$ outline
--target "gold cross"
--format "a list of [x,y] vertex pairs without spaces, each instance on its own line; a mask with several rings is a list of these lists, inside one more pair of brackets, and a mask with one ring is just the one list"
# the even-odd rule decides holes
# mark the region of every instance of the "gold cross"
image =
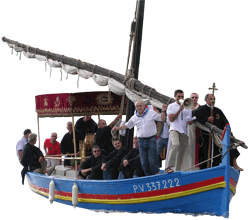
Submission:
[[217,90],[218,90],[215,85],[215,84],[214,82],[212,88],[209,88],[209,90],[213,90],[212,94],[213,94],[214,97],[214,91]]

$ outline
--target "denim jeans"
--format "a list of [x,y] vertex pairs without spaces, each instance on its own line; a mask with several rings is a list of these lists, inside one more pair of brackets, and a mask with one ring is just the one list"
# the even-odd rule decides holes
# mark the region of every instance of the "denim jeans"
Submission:
[[156,153],[157,151],[157,156],[159,156],[164,148],[165,146],[167,151],[168,142],[169,138],[163,138],[159,137],[157,141],[157,148]]
[[151,136],[153,137],[145,138],[139,138],[139,143],[138,141],[140,158],[142,168],[146,176],[153,175],[157,174],[159,171],[159,161],[158,157],[156,153],[156,136]]

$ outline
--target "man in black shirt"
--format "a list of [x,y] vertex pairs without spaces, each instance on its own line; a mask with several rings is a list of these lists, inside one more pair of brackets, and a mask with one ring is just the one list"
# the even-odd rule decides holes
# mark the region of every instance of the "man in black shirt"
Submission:
[[75,129],[82,134],[83,138],[84,141],[86,134],[95,134],[97,130],[97,125],[95,121],[91,118],[91,115],[87,115],[89,116],[80,117],[82,118],[78,119],[75,125]]
[[[74,152],[74,148],[73,131],[72,122],[68,122],[67,125],[68,132],[64,135],[63,139],[61,140],[60,147],[62,154],[73,154]],[[80,140],[84,140],[84,138],[81,133],[76,130],[75,132],[76,140],[76,152],[78,155],[79,151],[79,142]],[[64,165],[71,166],[70,160],[64,160]]]
[[114,139],[113,141],[113,145],[115,149],[105,158],[104,157],[103,162],[101,168],[104,172],[104,179],[117,179],[118,177],[119,171],[119,167],[123,157],[128,153],[126,147],[124,147],[119,139]]
[[119,118],[120,120],[122,116],[122,114],[119,114],[107,127],[106,121],[102,119],[98,122],[98,129],[96,133],[95,140],[95,144],[96,144],[101,148],[102,152],[103,155],[106,156],[110,154],[114,149],[112,142],[112,136],[111,131],[112,129],[115,125]]
[[104,158],[103,154],[102,156],[101,154],[101,150],[99,146],[97,145],[93,145],[92,149],[92,153],[91,157],[81,163],[79,169],[79,178],[88,179],[103,179],[103,172],[101,169],[102,161]]
[[140,177],[145,175],[142,168],[140,160],[138,144],[138,138],[136,137],[134,137],[133,142],[134,148],[131,150],[130,150],[128,154],[123,157],[119,170],[119,175],[118,179],[131,178]]
[[[41,174],[45,174],[46,170],[47,162],[44,158],[43,154],[40,149],[35,146],[37,139],[37,135],[33,133],[30,133],[28,137],[28,142],[25,146],[23,150],[23,156],[20,162],[24,167],[21,172],[22,180],[22,184],[24,184],[24,182],[25,174],[30,171],[31,172],[35,172]],[[54,167],[51,167],[51,168],[47,170],[47,174],[50,175],[51,175],[54,170]]]
[[[215,107],[213,109],[213,116],[211,116],[211,103],[214,98],[215,101],[215,97],[211,94],[207,94],[205,97],[206,104],[202,106],[201,106],[194,112],[194,116],[196,116],[198,122],[202,123],[200,124],[204,124],[207,122],[211,123],[219,128],[219,129],[224,130],[225,127],[228,122],[227,118],[224,114],[219,108]],[[202,142],[200,147],[199,154],[199,163],[200,163],[208,159],[209,134],[208,132],[201,130],[202,131],[201,142]],[[237,149],[233,149],[231,150],[230,151],[230,162],[231,166],[233,166],[237,169],[242,170],[242,168],[241,168],[237,165],[236,158],[240,155]],[[218,157],[213,159],[213,163],[212,166],[218,166],[221,162],[221,156]],[[214,143],[214,154],[213,156],[220,154],[220,148],[216,145]],[[203,169],[207,168],[207,163],[200,164],[200,168]]]
[[25,145],[22,158],[21,163],[24,167],[27,167],[29,171],[38,173],[43,174],[45,174],[47,162],[44,158],[43,154],[40,149],[35,146],[35,144],[37,140],[37,135],[33,133],[30,133],[28,139],[28,143]]

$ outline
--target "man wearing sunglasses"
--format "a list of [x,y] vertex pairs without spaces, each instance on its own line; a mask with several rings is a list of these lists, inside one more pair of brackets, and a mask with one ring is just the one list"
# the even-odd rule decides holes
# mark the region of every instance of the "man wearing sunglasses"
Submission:
[[99,146],[97,145],[93,145],[92,149],[92,153],[91,157],[81,163],[79,167],[79,178],[82,179],[93,179],[97,180],[99,179],[103,179],[103,172],[101,169],[102,161],[104,157],[105,156],[101,155],[101,150]]

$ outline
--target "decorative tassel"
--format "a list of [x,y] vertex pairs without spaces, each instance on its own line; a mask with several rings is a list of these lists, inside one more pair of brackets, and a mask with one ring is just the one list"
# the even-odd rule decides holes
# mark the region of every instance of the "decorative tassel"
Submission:
[[80,77],[78,73],[77,87],[78,89],[79,87],[79,79]]
[[61,76],[61,80],[59,81],[62,81],[62,68],[60,68]]

